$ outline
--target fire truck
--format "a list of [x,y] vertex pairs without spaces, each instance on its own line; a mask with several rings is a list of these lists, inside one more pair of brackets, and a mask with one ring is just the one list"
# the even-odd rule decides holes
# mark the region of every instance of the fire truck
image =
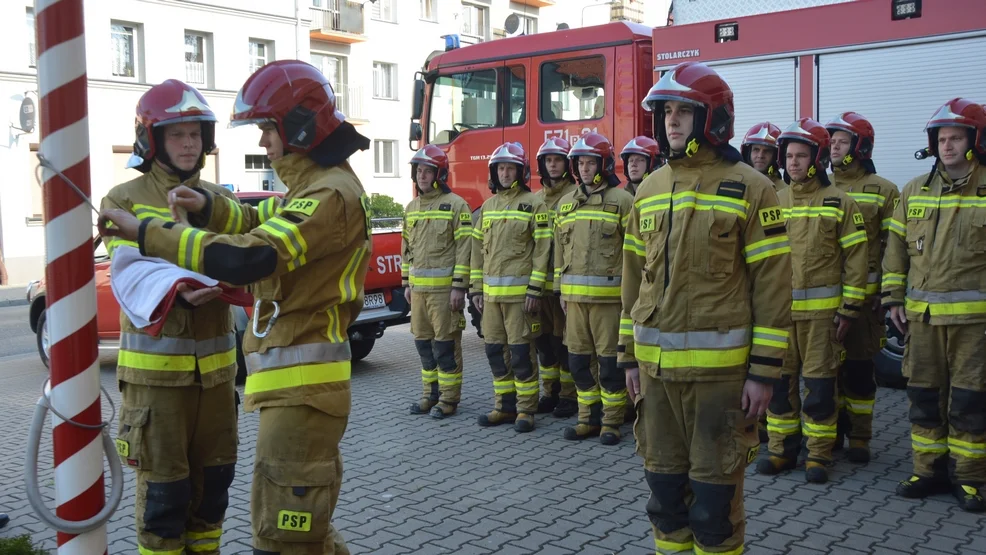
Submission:
[[[915,151],[926,146],[925,122],[943,102],[958,95],[986,101],[986,10],[982,0],[860,0],[744,17],[654,28],[624,22],[515,37],[458,48],[455,40],[447,40],[446,51],[433,54],[415,77],[409,140],[411,149],[434,143],[447,152],[450,164],[449,186],[476,210],[488,196],[488,158],[495,147],[507,141],[520,141],[531,157],[548,136],[562,136],[572,140],[592,130],[609,137],[618,150],[635,135],[653,135],[653,116],[641,108],[641,100],[651,85],[666,71],[685,61],[700,61],[714,67],[733,89],[735,104],[734,146],[738,146],[745,131],[757,121],[769,120],[782,128],[799,117],[812,117],[824,123],[842,111],[857,111],[870,119],[876,130],[875,164],[879,174],[900,186],[930,168],[930,161],[916,159]],[[877,361],[881,381],[899,383],[902,342],[890,325],[886,345]],[[622,162],[617,159],[617,174],[623,176]],[[534,175],[533,189],[540,188]]]

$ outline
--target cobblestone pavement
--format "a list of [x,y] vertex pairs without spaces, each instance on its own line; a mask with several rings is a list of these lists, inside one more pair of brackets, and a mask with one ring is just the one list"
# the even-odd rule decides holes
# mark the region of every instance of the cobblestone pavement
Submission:
[[[640,458],[635,457],[632,436],[616,447],[604,447],[594,440],[578,443],[562,440],[564,421],[539,415],[535,432],[520,436],[507,427],[480,429],[475,418],[491,408],[492,386],[480,339],[470,327],[464,339],[465,372],[463,402],[458,416],[444,421],[407,415],[407,405],[418,396],[420,373],[407,326],[390,329],[367,360],[353,367],[353,410],[343,444],[345,475],[335,521],[354,554],[572,554],[643,554],[655,551],[644,509],[647,497]],[[777,478],[758,477],[750,467],[746,484],[747,554],[986,553],[986,517],[962,513],[949,495],[918,501],[900,499],[893,494],[896,481],[909,475],[910,459],[905,397],[901,391],[882,389],[878,393],[873,462],[861,467],[839,459],[827,485],[807,485],[800,470]],[[45,371],[34,354],[0,360],[0,508],[13,518],[0,537],[29,533],[53,549],[55,535],[37,520],[23,493],[22,464],[28,425]],[[257,414],[240,415],[240,456],[223,538],[223,553],[251,553],[249,503]],[[132,495],[127,495],[109,525],[110,553],[136,553]],[[49,433],[42,448],[42,483],[50,504],[53,496]],[[112,366],[103,367],[102,381],[118,403]],[[133,473],[126,472],[128,492],[133,486]]]

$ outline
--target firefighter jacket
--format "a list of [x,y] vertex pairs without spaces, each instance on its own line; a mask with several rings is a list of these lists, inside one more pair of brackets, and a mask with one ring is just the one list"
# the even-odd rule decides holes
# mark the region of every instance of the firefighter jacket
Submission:
[[866,291],[867,298],[879,295],[880,291],[882,261],[886,247],[887,236],[899,193],[898,188],[891,182],[874,174],[867,174],[862,166],[857,160],[848,166],[836,166],[831,178],[836,187],[849,195],[856,203],[863,216],[866,229],[868,256],[868,271]]
[[932,179],[926,174],[911,181],[903,189],[891,223],[887,249],[883,262],[882,290],[884,306],[905,305],[907,319],[924,321],[934,325],[986,323],[986,171],[976,162],[968,178],[953,180],[943,171],[936,172]]
[[487,300],[494,302],[521,302],[526,296],[541,297],[547,277],[547,269],[552,237],[552,224],[547,207],[542,199],[524,187],[517,186],[502,190],[484,202],[473,225],[474,240],[471,257],[471,296],[482,293]]
[[775,192],[779,192],[780,191],[788,186],[785,182],[781,175],[779,171],[774,171],[767,176],[774,188]]
[[625,185],[624,190],[628,193],[633,197],[635,196],[640,185],[640,183],[636,183],[628,181]]
[[858,316],[866,297],[867,269],[867,235],[864,217],[857,205],[848,195],[834,186],[822,186],[818,177],[813,177],[803,183],[794,182],[778,193],[792,249],[791,257],[793,274],[792,320],[799,321],[834,318],[837,312],[840,316],[854,319]]
[[623,269],[623,246],[626,226],[633,204],[633,197],[623,189],[608,186],[589,194],[584,186],[580,186],[561,200],[555,226],[555,264],[554,289],[567,302],[596,303],[619,303],[621,292],[621,276]]
[[675,159],[649,176],[638,190],[626,229],[622,291],[623,313],[620,328],[620,366],[635,367],[639,361],[650,375],[672,381],[715,381],[748,378],[769,383],[779,378],[789,339],[791,271],[789,242],[775,192],[764,176],[746,164],[726,161],[714,150],[705,146],[690,158]]
[[409,285],[420,291],[442,292],[455,288],[468,290],[469,269],[472,241],[472,215],[468,204],[458,195],[438,189],[434,189],[412,200],[406,207],[402,235],[402,284],[405,288]]
[[[200,380],[203,388],[210,388],[233,379],[236,373],[236,342],[230,305],[218,299],[197,307],[188,306],[178,303],[166,316],[160,336],[153,337],[136,327],[121,310],[120,316],[121,334],[117,369],[118,379],[123,382],[153,386],[189,386]],[[144,220],[166,223],[173,223],[167,196],[170,190],[182,184],[203,190],[216,197],[238,202],[230,192],[223,188],[201,180],[198,173],[184,183],[155,163],[148,172],[128,182],[113,187],[101,202],[101,209],[117,208],[125,210]],[[124,245],[137,247],[137,243],[114,237],[104,238],[108,254],[112,258],[117,248]]]
[[[564,183],[554,185],[549,187],[545,186],[536,193],[539,198],[544,201],[547,206],[549,213],[549,218],[553,226],[557,225],[557,215],[559,202],[563,197],[577,188],[575,182],[566,174],[566,179]],[[554,241],[552,241],[551,248],[549,254],[547,272],[547,280],[544,285],[545,291],[554,291],[554,282],[553,280],[555,272],[554,267]]]
[[245,334],[243,344],[248,371],[245,389],[245,410],[264,407],[307,405],[334,416],[347,416],[350,408],[350,349],[347,329],[362,309],[363,287],[371,245],[371,234],[367,195],[348,163],[326,169],[304,155],[291,153],[271,164],[289,190],[272,215],[261,224],[261,211],[212,194],[205,218],[211,223],[228,221],[232,211],[244,232],[237,235],[219,235],[185,225],[155,220],[142,220],[138,240],[141,252],[235,285],[254,284],[250,287],[259,304],[254,309],[252,328]]

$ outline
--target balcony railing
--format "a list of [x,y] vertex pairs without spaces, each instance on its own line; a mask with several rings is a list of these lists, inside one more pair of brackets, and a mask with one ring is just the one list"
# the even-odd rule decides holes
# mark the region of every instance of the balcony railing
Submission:
[[185,61],[186,75],[186,82],[193,84],[205,84],[206,80],[205,68],[205,64],[201,62],[191,62]]
[[332,85],[336,94],[337,108],[345,114],[348,119],[366,120],[368,117],[365,108],[365,93],[362,86],[356,86],[345,84]]
[[360,35],[364,33],[363,5],[347,0],[324,0],[326,7],[311,7],[311,31],[320,31],[340,32]]

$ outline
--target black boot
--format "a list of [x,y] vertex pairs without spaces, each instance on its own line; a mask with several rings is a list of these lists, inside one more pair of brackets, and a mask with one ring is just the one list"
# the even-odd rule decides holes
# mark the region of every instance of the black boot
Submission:
[[896,488],[897,495],[907,498],[916,499],[922,499],[931,495],[950,491],[951,486],[948,480],[942,477],[924,477],[913,475],[909,479],[899,482]]
[[982,486],[970,484],[958,484],[953,487],[953,494],[956,498],[960,507],[967,512],[982,512],[986,511],[986,501],[981,493]]
[[567,418],[573,416],[577,413],[578,409],[577,400],[565,398],[560,398],[557,405],[551,414],[557,418]]

